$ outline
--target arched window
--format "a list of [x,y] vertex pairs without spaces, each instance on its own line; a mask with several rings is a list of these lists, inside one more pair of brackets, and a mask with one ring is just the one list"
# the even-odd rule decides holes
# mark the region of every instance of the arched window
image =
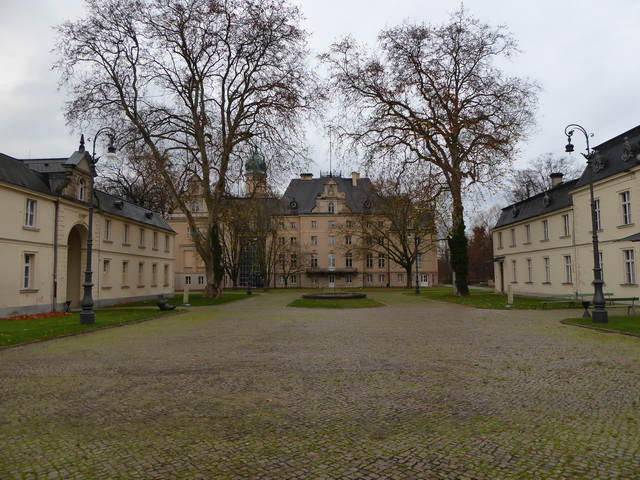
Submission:
[[86,200],[85,199],[85,180],[82,178],[80,178],[78,184],[78,199],[82,201]]
[[328,207],[328,212],[331,213],[335,213],[335,207],[333,202],[329,202]]

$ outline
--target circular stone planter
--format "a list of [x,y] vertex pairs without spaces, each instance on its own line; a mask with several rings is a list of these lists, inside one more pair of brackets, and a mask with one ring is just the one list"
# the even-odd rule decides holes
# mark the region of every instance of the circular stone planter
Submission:
[[305,299],[335,300],[336,299],[362,299],[366,298],[366,293],[342,293],[340,292],[332,293],[314,293],[304,294],[301,296]]

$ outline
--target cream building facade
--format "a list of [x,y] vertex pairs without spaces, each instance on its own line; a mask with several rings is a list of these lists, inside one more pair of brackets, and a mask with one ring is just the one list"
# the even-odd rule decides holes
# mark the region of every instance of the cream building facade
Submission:
[[[246,195],[254,201],[277,202],[279,207],[268,209],[273,212],[271,222],[275,234],[261,248],[270,251],[274,258],[268,282],[255,268],[256,247],[249,237],[240,242],[241,263],[235,280],[225,275],[224,286],[262,286],[274,288],[298,288],[406,287],[407,283],[407,272],[378,249],[367,252],[361,243],[363,237],[357,230],[360,224],[357,216],[366,215],[379,228],[387,219],[373,211],[370,199],[372,188],[370,180],[355,173],[348,179],[330,175],[314,178],[312,174],[304,174],[291,181],[283,196],[279,200],[264,196],[263,187],[266,183],[266,169],[261,159],[258,163],[255,156],[245,165]],[[176,232],[176,289],[187,287],[191,290],[202,290],[206,283],[204,265],[194,247],[184,215],[178,213],[169,217],[169,223]],[[435,285],[438,281],[436,242],[429,235],[420,246],[421,254],[418,259],[419,280],[422,287]],[[415,286],[415,269],[409,282]],[[204,221],[206,213],[198,210],[198,214]],[[196,209],[201,209],[203,205],[195,203]],[[276,246],[267,243],[277,242]]]
[[589,186],[592,172],[598,229],[599,249],[598,255],[603,272],[604,292],[619,297],[634,297],[639,295],[636,261],[640,236],[640,127],[636,127],[596,147],[593,172],[587,168],[579,179],[563,182],[559,177],[554,186],[548,191],[504,208],[493,232],[495,265],[496,291],[505,293],[510,284],[514,293],[527,294],[577,294],[593,292],[594,260],[592,241],[592,226]]
[[[90,157],[82,147],[69,158],[21,160],[0,154],[0,196],[5,214],[0,229],[0,254],[5,274],[0,279],[0,317],[79,308],[83,289],[88,231],[88,206],[91,174]],[[141,299],[155,298],[158,294],[173,295],[173,245],[175,233],[160,215],[96,190],[94,196],[93,241],[92,267],[94,284],[92,294],[96,307]]]

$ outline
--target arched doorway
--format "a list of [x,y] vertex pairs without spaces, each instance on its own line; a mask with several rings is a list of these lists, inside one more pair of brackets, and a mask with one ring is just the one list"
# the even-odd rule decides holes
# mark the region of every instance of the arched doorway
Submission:
[[67,278],[66,301],[71,301],[70,308],[80,308],[82,280],[82,258],[83,234],[86,230],[81,225],[77,225],[70,231],[67,243],[68,247],[67,258]]

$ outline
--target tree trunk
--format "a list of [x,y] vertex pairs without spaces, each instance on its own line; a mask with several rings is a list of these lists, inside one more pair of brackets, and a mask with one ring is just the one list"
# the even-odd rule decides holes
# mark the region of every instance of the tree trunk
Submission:
[[467,246],[468,242],[465,231],[464,214],[464,210],[460,193],[459,191],[457,195],[453,194],[453,212],[452,216],[453,224],[452,230],[448,240],[451,258],[451,263],[455,288],[453,293],[456,295],[469,295],[469,291],[467,282],[468,270],[468,255]]

